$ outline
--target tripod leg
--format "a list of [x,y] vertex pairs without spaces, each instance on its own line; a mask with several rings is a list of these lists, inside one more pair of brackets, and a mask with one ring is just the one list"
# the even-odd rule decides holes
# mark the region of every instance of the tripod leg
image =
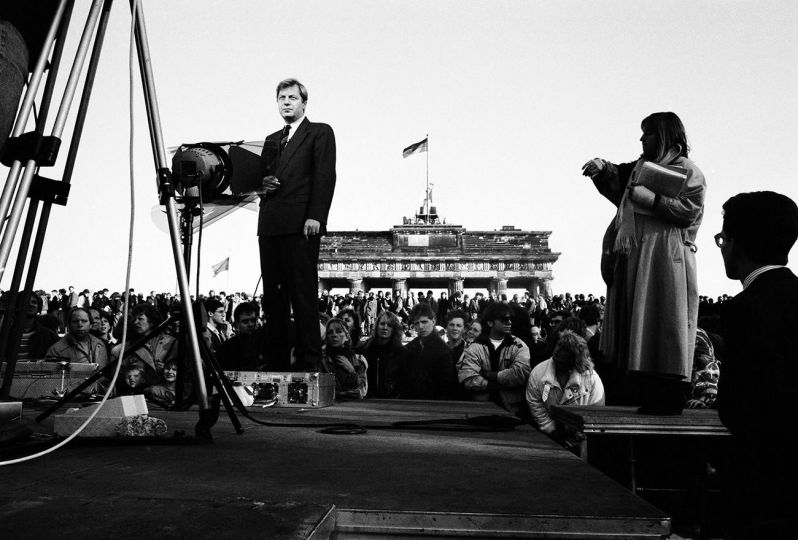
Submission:
[[[52,129],[52,136],[60,140],[76,90],[81,72],[94,31],[99,20],[103,0],[94,0],[76,54],[76,59],[71,68],[64,93]],[[35,159],[29,159],[26,163],[22,179],[19,184],[16,198],[13,203],[11,212],[9,213],[3,236],[0,242],[0,279],[2,279],[26,201],[28,197],[37,165]],[[46,43],[52,43],[57,27],[56,20],[50,30]],[[59,23],[64,10],[63,1],[55,18]],[[38,72],[39,64],[46,61],[46,56],[42,54],[36,67]],[[23,106],[27,103],[32,88],[28,89]],[[0,207],[1,215],[6,215],[2,207]],[[12,172],[17,163],[16,160],[12,166]],[[14,130],[16,134],[17,125]]]
[[[237,395],[228,393],[228,389],[224,387],[224,385],[218,374],[213,371],[211,367],[209,370],[213,384],[217,390],[217,394],[214,399],[220,398],[231,421],[237,434],[242,434],[244,430],[236,413],[231,397],[237,398]],[[218,416],[219,403],[216,401],[217,415]]]
[[[67,7],[67,0],[61,0],[47,35],[43,43],[45,44],[29,79],[26,92],[19,110],[14,126],[11,137],[18,137],[23,133],[34,105],[39,86],[44,75],[51,44],[55,40],[58,29]],[[7,216],[14,192],[17,188],[23,163],[16,159],[11,166],[0,199],[0,215]],[[0,231],[2,231],[5,224],[4,222],[0,224]],[[0,267],[0,277],[2,277],[2,270]]]
[[137,1],[131,0],[131,9],[135,24],[135,35],[148,119],[149,129],[156,169],[159,178],[161,203],[165,206],[170,232],[170,238],[185,322],[196,374],[196,390],[201,416],[209,407],[203,372],[195,321],[192,313],[190,293],[184,259],[180,249],[180,240],[178,234],[178,224],[174,196],[174,188],[171,182],[171,174],[168,167],[165,147],[162,135],[159,111],[151,65],[151,61],[142,7]]
[[235,429],[236,433],[240,434],[244,432],[243,428],[235,412],[235,408],[245,411],[244,407],[225,375],[219,368],[218,362],[213,353],[204,341],[201,341],[202,345],[201,350],[204,366],[217,392]]

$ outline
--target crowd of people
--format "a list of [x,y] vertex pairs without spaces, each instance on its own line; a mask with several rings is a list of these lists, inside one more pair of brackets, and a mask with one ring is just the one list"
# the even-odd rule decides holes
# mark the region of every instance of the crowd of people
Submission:
[[[527,292],[511,294],[448,292],[414,291],[378,291],[335,294],[323,290],[318,296],[319,328],[324,346],[319,370],[335,374],[337,398],[489,400],[554,436],[553,425],[546,411],[551,404],[615,402],[612,390],[620,386],[618,370],[604,362],[598,346],[605,306],[604,296],[564,293],[547,298]],[[72,286],[62,290],[36,291],[31,302],[18,358],[95,363],[101,368],[120,356],[124,301],[129,297],[128,344],[146,336],[140,347],[127,354],[114,392],[119,395],[141,393],[153,402],[167,406],[174,403],[178,364],[177,323],[152,333],[180,304],[179,297],[168,293],[110,293],[108,289],[79,292]],[[270,333],[259,298],[239,293],[211,292],[198,298],[208,319],[197,322],[208,346],[226,370],[289,371],[297,368],[278,351],[284,347],[294,349],[291,337]],[[720,367],[715,307],[730,298],[724,294],[715,303],[701,297],[706,329],[699,330],[692,389],[687,399],[690,407],[713,407]]]

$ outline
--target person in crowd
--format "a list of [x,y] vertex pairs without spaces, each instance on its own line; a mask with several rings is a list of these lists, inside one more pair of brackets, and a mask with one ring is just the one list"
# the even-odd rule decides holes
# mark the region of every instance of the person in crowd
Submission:
[[538,326],[533,325],[530,329],[531,338],[532,340],[532,344],[529,349],[531,349],[538,344],[544,341],[544,337],[541,328]]
[[143,394],[147,387],[145,371],[142,368],[135,365],[132,365],[124,369],[120,381],[116,386],[116,390],[115,394],[118,396]]
[[462,291],[455,291],[450,299],[450,309],[456,309],[464,311],[466,306],[464,299],[468,299],[466,294],[464,298],[464,295]]
[[330,294],[328,290],[324,289],[319,299],[319,303],[318,308],[319,313],[325,313],[330,316],[332,315],[332,311],[334,303],[334,299]]
[[50,294],[49,303],[49,310],[48,315],[52,316],[59,322],[59,326],[56,328],[56,332],[58,332],[60,328],[60,323],[63,318],[62,305],[61,294],[58,289],[53,289]]
[[223,303],[219,300],[215,298],[209,298],[204,302],[204,306],[208,315],[208,320],[205,333],[206,339],[212,352],[216,353],[224,342],[231,338],[232,332],[226,320],[226,311]]
[[526,388],[526,402],[534,424],[543,432],[550,435],[555,432],[555,423],[550,414],[551,406],[556,405],[604,405],[604,388],[600,378],[593,368],[586,341],[580,336],[569,330],[564,330],[560,334],[552,357],[539,364],[532,369]]
[[728,278],[741,281],[744,291],[721,304],[721,333],[725,347],[722,373],[718,382],[718,414],[731,433],[731,467],[726,475],[727,483],[729,538],[792,538],[796,528],[795,510],[798,506],[798,461],[798,439],[793,435],[798,424],[798,278],[786,267],[789,252],[798,238],[798,205],[788,197],[773,191],[736,194],[723,204],[723,224],[721,232],[715,236]]
[[569,330],[586,340],[588,336],[587,327],[584,321],[576,315],[570,315],[563,320],[558,326],[554,334],[557,340],[564,330]]
[[84,289],[78,297],[77,307],[90,308],[92,300],[91,301],[92,295],[90,289]]
[[[112,349],[117,341],[112,334],[114,315],[108,311],[91,309],[90,311],[97,311],[98,319],[96,323],[92,322],[91,333],[100,339],[105,343],[109,353],[109,358]],[[92,319],[94,318],[92,313]]]
[[[703,173],[688,157],[689,149],[685,129],[679,117],[671,111],[651,114],[642,121],[642,156],[634,162],[618,166],[597,157],[583,165],[583,173],[591,178],[598,192],[619,208],[605,234],[602,253],[602,275],[608,286],[606,314],[600,347],[608,362],[622,370],[639,374],[634,386],[639,392],[638,398],[630,397],[644,408],[645,412],[668,414],[680,411],[684,405],[682,380],[691,376],[698,308],[698,296],[695,259],[696,235],[703,218],[706,183]],[[655,168],[683,173],[681,177],[668,177],[661,173],[644,174]],[[643,185],[637,180],[655,178]]]
[[397,396],[397,382],[402,366],[402,357],[405,351],[402,345],[403,325],[397,316],[390,312],[384,312],[377,319],[370,337],[364,342],[358,350],[366,358],[369,368],[367,372],[368,378],[368,392],[367,397],[382,398],[393,398]]
[[520,418],[528,418],[524,398],[525,383],[530,371],[530,360],[529,349],[523,341],[512,335],[513,310],[509,305],[494,301],[484,312],[482,322],[483,333],[467,347],[457,364],[458,379],[475,401],[492,401]]
[[447,314],[451,306],[451,301],[448,297],[447,292],[441,292],[437,301],[436,319],[442,322],[447,320]]
[[507,304],[510,308],[512,313],[512,334],[523,341],[527,346],[531,348],[534,342],[532,338],[531,327],[531,321],[528,312],[518,303],[511,302]]
[[92,302],[92,307],[101,310],[106,311],[110,311],[111,307],[111,303],[110,292],[108,288],[104,288],[98,292]]
[[437,316],[438,308],[438,301],[434,298],[434,294],[432,290],[428,290],[426,296],[425,300],[427,304],[429,304],[433,312],[433,314]]
[[457,308],[465,312],[469,318],[470,321],[469,306],[471,301],[470,297],[467,293],[463,293],[461,297],[460,297],[458,292],[457,304]]
[[[400,397],[406,399],[419,399],[434,400],[453,399],[458,392],[455,366],[449,348],[434,328],[436,320],[433,309],[427,300],[413,307],[410,317],[413,323],[417,336],[405,346],[405,351],[400,378]],[[430,294],[429,299],[434,300]]]
[[336,181],[336,150],[333,129],[327,124],[312,122],[305,116],[308,94],[306,87],[293,78],[279,82],[276,91],[278,110],[285,124],[282,129],[266,137],[261,158],[267,174],[263,180],[263,192],[258,222],[258,230],[264,301],[268,329],[276,336],[287,336],[292,312],[295,330],[294,348],[297,369],[317,370],[321,357],[321,343],[318,327],[318,260],[321,236],[325,233]]
[[[44,323],[51,315],[36,316],[41,309],[41,299],[36,294],[31,294],[24,314],[23,331],[17,352],[17,362],[43,359],[52,345],[59,341],[59,335],[54,329],[49,327]],[[7,304],[4,298],[0,304],[0,321],[6,315]]]
[[562,310],[557,310],[550,313],[546,320],[547,330],[548,335],[556,335],[557,330],[564,320],[570,316],[569,312]]
[[482,293],[477,292],[473,298],[469,301],[468,305],[468,309],[469,319],[472,321],[477,320],[480,312],[481,308]]
[[91,326],[90,327],[90,331],[94,336],[100,337],[99,335],[101,322],[100,309],[92,307],[86,307],[85,309],[89,312]]
[[491,304],[497,301],[495,295],[493,291],[488,291],[488,295],[480,301],[480,306],[479,317],[482,318],[484,317],[484,313],[487,307]]
[[356,349],[360,344],[362,335],[360,319],[356,311],[353,307],[347,307],[339,312],[338,318],[344,321],[349,331],[349,335],[353,345]]
[[390,308],[390,311],[395,314],[401,318],[403,313],[405,312],[405,300],[402,295],[400,290],[396,290],[393,297]]
[[144,394],[148,402],[153,402],[167,408],[172,406],[175,402],[177,373],[177,364],[176,360],[171,359],[164,363],[163,375],[162,379],[156,384],[145,389]]
[[469,345],[475,341],[482,333],[482,323],[478,320],[473,320],[469,325],[466,335],[466,341]]
[[530,347],[531,365],[534,366],[547,359],[551,358],[559,334],[558,333],[562,324],[570,315],[567,311],[557,310],[549,313],[545,320],[544,325],[546,328],[546,339],[533,343]]
[[699,327],[696,333],[696,344],[695,348],[690,393],[687,403],[687,408],[716,408],[718,382],[720,375],[720,363],[715,355],[715,348],[708,334],[703,328]]
[[459,310],[453,310],[447,312],[445,332],[447,345],[452,352],[452,359],[457,362],[464,351],[465,345],[465,324],[468,316],[463,312]]
[[363,356],[354,350],[347,326],[341,319],[333,318],[327,322],[325,329],[325,345],[322,352],[322,368],[324,372],[335,374],[335,390],[336,398],[349,398],[362,399],[368,394],[368,363]]
[[66,305],[68,310],[78,307],[80,294],[75,291],[74,286],[68,286],[67,302]]
[[585,339],[589,340],[600,337],[600,332],[601,320],[603,316],[598,305],[596,304],[587,304],[579,311],[578,315],[581,320],[585,322],[587,335]]
[[[140,347],[125,354],[123,361],[125,370],[135,366],[143,370],[146,387],[158,382],[162,377],[163,368],[167,361],[177,359],[177,340],[168,334],[161,332],[152,336]],[[137,339],[149,334],[162,322],[160,312],[153,306],[145,302],[140,302],[133,308],[128,337],[128,345]],[[112,354],[114,358],[119,358],[121,351],[121,343],[112,348]]]
[[87,310],[83,308],[73,308],[68,315],[68,333],[49,348],[46,353],[45,359],[55,361],[68,361],[74,363],[96,363],[99,369],[103,368],[108,362],[107,348],[101,340],[90,333],[91,325],[90,316]]
[[[459,309],[454,309],[447,311],[445,333],[446,343],[450,350],[452,361],[456,367],[458,362],[464,353],[466,347],[465,334],[465,328],[468,315],[463,311]],[[466,401],[471,399],[471,394],[460,384],[452,398],[454,399]]]
[[378,302],[373,292],[370,291],[364,305],[366,332],[371,333],[374,327],[376,321],[378,308]]
[[265,327],[259,325],[259,309],[256,303],[250,302],[242,302],[235,309],[233,315],[236,334],[222,344],[216,356],[222,368],[226,370],[243,371],[268,371],[285,372],[291,369],[290,363],[286,361],[285,355],[274,354],[274,349],[268,341],[269,337]]

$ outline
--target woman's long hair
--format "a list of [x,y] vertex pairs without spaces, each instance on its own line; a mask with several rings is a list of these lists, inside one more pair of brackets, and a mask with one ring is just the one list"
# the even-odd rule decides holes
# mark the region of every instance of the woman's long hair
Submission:
[[355,346],[360,342],[361,334],[361,322],[358,314],[353,307],[347,306],[339,311],[335,318],[343,320],[344,315],[349,315],[353,321],[353,326],[351,330],[348,329],[348,333],[350,338],[350,342]]
[[560,355],[569,355],[573,360],[573,364],[571,368],[579,373],[583,373],[593,369],[594,365],[591,359],[587,343],[585,339],[570,330],[563,330],[559,336],[553,353],[552,358],[558,357]]
[[676,149],[676,156],[681,156],[687,158],[690,150],[687,140],[685,128],[679,117],[674,112],[658,112],[650,115],[641,122],[641,128],[645,131],[647,127],[650,128],[657,133],[658,145],[656,161],[658,162],[662,161],[671,149]]
[[379,323],[384,319],[388,321],[388,323],[392,330],[389,340],[389,344],[393,347],[397,348],[402,346],[402,337],[404,329],[400,320],[397,315],[389,311],[383,311],[377,319],[371,330],[372,343],[376,343],[377,339],[377,331]]

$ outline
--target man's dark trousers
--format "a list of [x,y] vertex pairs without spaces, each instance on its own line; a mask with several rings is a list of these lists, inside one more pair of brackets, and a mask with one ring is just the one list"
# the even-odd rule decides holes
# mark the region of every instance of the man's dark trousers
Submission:
[[[321,356],[321,341],[317,303],[318,276],[317,265],[321,236],[315,235],[305,239],[303,233],[271,236],[259,236],[259,243],[264,290],[263,307],[267,317],[270,341],[276,348],[277,356],[290,356],[290,348],[293,344],[296,358],[295,369],[313,371],[319,368]],[[297,335],[291,337],[290,317],[292,305]],[[288,358],[281,358],[280,363],[288,364]]]

